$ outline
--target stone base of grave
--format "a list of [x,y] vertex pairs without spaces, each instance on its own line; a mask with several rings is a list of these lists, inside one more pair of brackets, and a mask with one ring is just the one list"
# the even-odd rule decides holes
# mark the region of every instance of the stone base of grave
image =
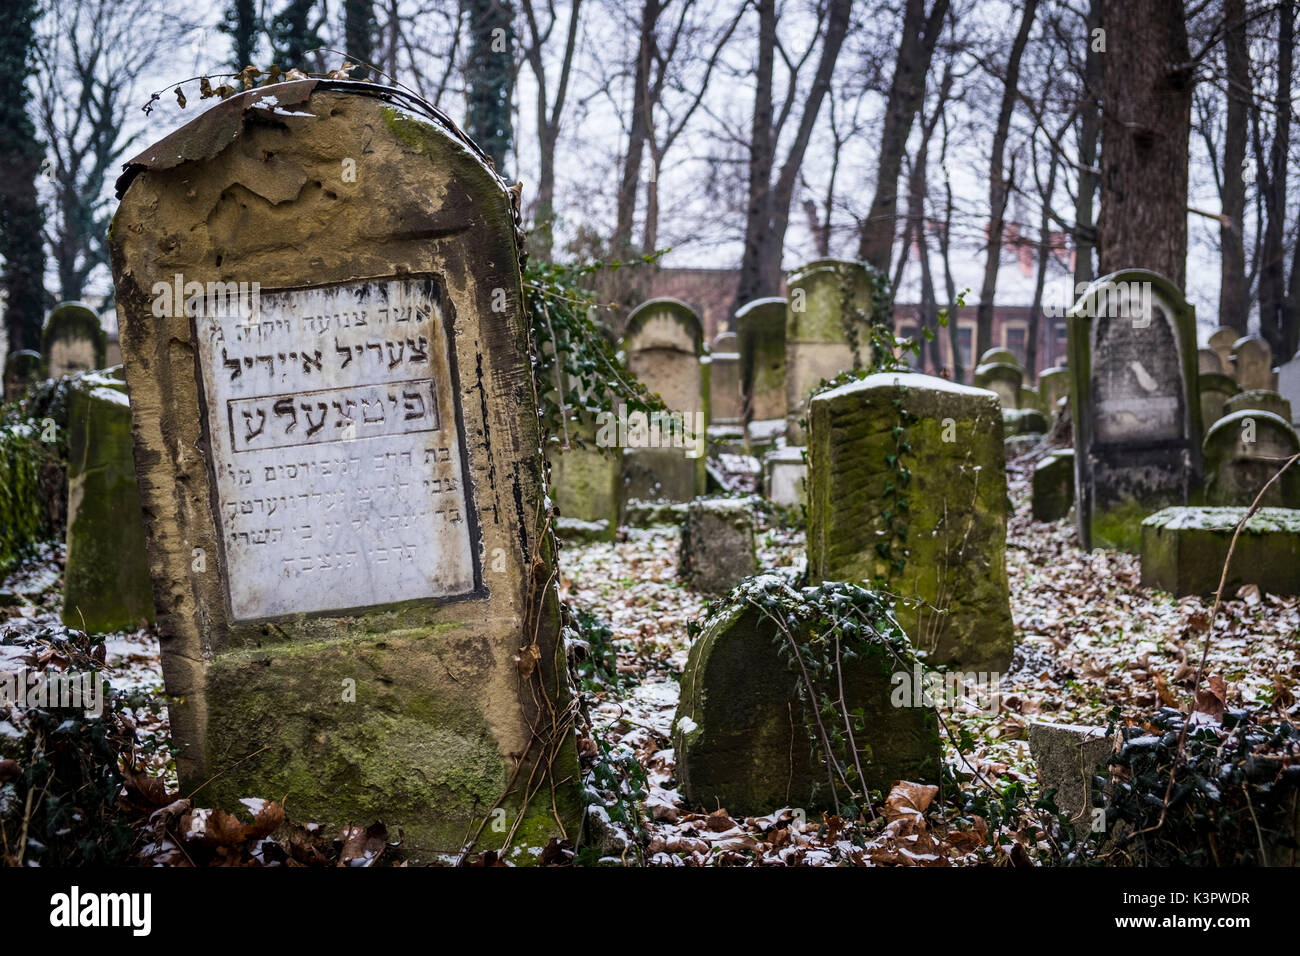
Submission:
[[[825,762],[816,759],[796,688],[796,678],[777,646],[778,627],[753,603],[784,580],[776,575],[762,575],[743,585],[733,602],[714,616],[692,646],[681,683],[681,697],[673,724],[679,782],[689,805],[711,811],[723,807],[733,816],[764,814],[788,805],[814,812],[831,808]],[[896,780],[937,781],[940,753],[938,720],[932,708],[894,706],[892,674],[912,674],[913,661],[905,639],[896,630],[892,639],[872,634],[873,649],[843,666],[845,698],[852,710],[860,706],[864,728],[854,739],[864,761],[863,772],[869,787],[886,792]],[[795,641],[806,642],[811,634],[795,632]]]
[[623,491],[625,498],[651,501],[688,502],[704,491],[705,457],[687,458],[687,449],[671,448],[637,448],[624,450],[622,469]]
[[659,525],[681,525],[687,514],[688,504],[680,502],[648,501],[640,499],[629,499],[626,504],[622,525],[633,528],[647,528]]
[[611,541],[616,537],[617,526],[608,520],[589,521],[561,516],[555,520],[555,529],[558,537],[563,541],[577,543],[589,543]]
[[679,575],[687,585],[697,591],[712,595],[723,595],[757,570],[753,514],[754,500],[744,498],[720,498],[716,499],[697,499],[688,506],[686,521],[683,525],[679,556]]
[[798,507],[806,502],[806,488],[807,466],[804,456],[805,449],[801,447],[783,447],[768,452],[764,459],[764,488],[766,497],[775,504],[785,507]]
[[142,622],[154,622],[155,614],[139,491],[133,457],[130,406],[124,381],[107,373],[93,373],[73,380],[69,388],[69,500],[63,618],[65,625],[91,634],[138,628]]
[[1020,408],[1016,409],[1004,408],[1003,413],[1004,436],[1008,437],[1017,435],[1036,434],[1045,434],[1048,430],[1049,424],[1045,415],[1039,410],[1035,408]]
[[[1141,585],[1161,589],[1176,595],[1212,595],[1218,587],[1234,529],[1248,509],[1237,507],[1169,507],[1151,516],[1142,523]],[[1224,591],[1225,596],[1232,596],[1242,585],[1255,584],[1264,592],[1282,595],[1300,595],[1300,509],[1262,508],[1246,523],[1238,537]]]
[[1092,808],[1099,805],[1092,800],[1092,783],[1100,765],[1102,774],[1112,750],[1111,742],[1102,728],[1035,722],[1029,726],[1029,743],[1031,754],[1037,763],[1040,788],[1044,794],[1055,789],[1054,803],[1071,821],[1078,831],[1091,829]]
[[1072,450],[1060,450],[1042,459],[1035,466],[1032,478],[1031,508],[1034,521],[1053,522],[1065,518],[1074,504],[1074,454]]

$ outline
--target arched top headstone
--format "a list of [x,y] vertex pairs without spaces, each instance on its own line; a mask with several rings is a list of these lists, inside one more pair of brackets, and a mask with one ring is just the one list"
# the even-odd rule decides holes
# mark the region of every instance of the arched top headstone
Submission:
[[42,353],[47,363],[50,377],[59,378],[75,372],[101,368],[106,364],[107,336],[96,313],[82,302],[64,302],[55,306],[48,315],[42,331]]
[[1214,374],[1223,374],[1225,370],[1217,352],[1211,348],[1200,348],[1198,352],[1198,371],[1199,375]]
[[1218,355],[1222,369],[1226,374],[1230,368],[1230,356],[1233,345],[1240,336],[1240,332],[1233,328],[1225,326],[1218,326],[1210,335],[1207,341],[1208,347]]
[[1272,349],[1261,336],[1252,334],[1238,338],[1232,345],[1230,359],[1232,374],[1243,390],[1273,389]]
[[760,313],[779,311],[783,316],[788,300],[784,297],[766,297],[749,301],[740,307],[735,314],[736,320],[749,319]]
[[652,349],[669,349],[699,355],[703,350],[703,330],[698,316],[687,304],[677,299],[665,297],[649,300],[636,307],[628,317],[623,336],[624,349],[630,352]]
[[1242,392],[1227,399],[1224,405],[1225,414],[1231,414],[1239,411],[1251,409],[1272,412],[1288,422],[1292,422],[1292,404],[1283,396],[1274,390],[1257,389]]
[[863,263],[849,260],[817,259],[789,273],[787,281],[787,339],[807,342],[845,342],[845,310],[852,309],[864,322],[873,316],[872,296],[874,289],[871,277]]
[[1020,363],[1014,353],[1007,349],[996,347],[988,350],[981,356],[978,365],[1001,364],[1008,364],[1019,367]]
[[738,333],[730,331],[726,331],[718,334],[714,339],[711,346],[711,351],[718,354],[736,354],[738,351]]

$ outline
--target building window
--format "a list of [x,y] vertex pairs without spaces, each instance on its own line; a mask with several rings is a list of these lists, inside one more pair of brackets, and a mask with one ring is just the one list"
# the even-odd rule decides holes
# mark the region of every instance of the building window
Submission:
[[1052,352],[1052,360],[1055,366],[1065,365],[1068,353],[1068,333],[1066,324],[1062,322],[1053,327],[1053,334],[1054,342]]
[[961,364],[964,369],[969,369],[972,363],[973,341],[973,330],[971,326],[967,325],[959,326],[958,332],[961,360]]
[[1026,350],[1026,329],[1022,327],[1007,327],[1005,334],[1005,347],[1015,355],[1019,364],[1024,365]]

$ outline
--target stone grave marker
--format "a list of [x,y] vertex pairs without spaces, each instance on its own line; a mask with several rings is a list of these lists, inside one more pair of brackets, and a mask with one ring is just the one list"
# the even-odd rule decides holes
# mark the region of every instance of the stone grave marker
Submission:
[[772,449],[764,455],[763,464],[765,496],[774,503],[786,507],[796,507],[806,502],[807,463],[805,459],[805,448],[801,446],[785,446]]
[[605,450],[597,445],[597,430],[595,425],[579,429],[583,444],[571,443],[568,449],[552,448],[550,455],[550,487],[558,515],[556,529],[561,537],[582,540],[612,540],[617,531],[621,512],[623,489],[621,462],[622,456],[618,449]]
[[40,353],[33,350],[19,350],[9,354],[5,360],[4,371],[3,393],[5,401],[13,401],[19,398],[28,387],[43,378],[43,362]]
[[77,302],[65,302],[56,306],[49,314],[42,332],[42,354],[46,363],[48,378],[59,378],[81,371],[104,368],[106,364],[107,337],[96,314],[89,307]]
[[1031,495],[1031,511],[1035,521],[1054,522],[1066,517],[1074,503],[1074,451],[1069,449],[1062,449],[1044,457],[1036,463],[1032,474]]
[[1252,409],[1272,412],[1288,423],[1292,421],[1292,403],[1274,390],[1258,389],[1236,394],[1226,400],[1223,410],[1223,414],[1230,414],[1238,411]]
[[1292,424],[1300,424],[1300,353],[1279,367],[1277,391],[1289,402],[1292,409]]
[[[1204,441],[1203,454],[1205,473],[1205,503],[1214,506],[1249,506],[1286,460],[1300,452],[1300,439],[1288,420],[1270,411],[1246,408],[1225,415],[1208,430]],[[1262,506],[1300,508],[1300,471],[1293,464],[1268,489],[1262,501]]]
[[778,296],[751,301],[740,308],[735,315],[740,366],[742,397],[742,419],[746,426],[755,421],[785,420],[786,414],[786,320],[787,300]]
[[1220,360],[1218,352],[1209,348],[1200,348],[1198,352],[1198,373],[1202,375],[1213,374],[1225,374],[1226,370]]
[[68,401],[68,497],[63,624],[92,634],[135,629],[155,616],[139,490],[133,458],[130,405],[121,368],[79,375],[70,382]]
[[1231,356],[1233,345],[1241,335],[1238,331],[1230,327],[1220,326],[1208,338],[1208,347],[1215,352],[1218,357],[1222,372],[1231,375]]
[[915,647],[926,652],[929,663],[999,671],[1009,662],[1014,642],[1005,559],[1007,502],[1001,407],[994,393],[918,373],[879,373],[817,395],[811,403],[807,548],[810,580],[864,582],[899,596],[895,616]]
[[[461,851],[468,834],[479,833],[478,849],[499,848],[513,831],[507,859],[527,864],[552,836],[576,837],[582,811],[572,727],[561,720],[569,699],[544,495],[544,473],[520,275],[518,219],[509,191],[469,139],[422,100],[370,84],[305,79],[250,91],[218,104],[131,161],[121,180],[111,248],[140,487],[182,789],[204,785],[203,803],[234,810],[244,797],[282,798],[293,816],[328,826],[382,820],[419,859]],[[506,827],[485,825],[496,806]]]
[[981,364],[974,370],[973,381],[976,387],[994,391],[998,396],[1003,409],[1019,409],[1020,395],[1023,379],[1023,372],[1018,365],[1007,362],[991,362]]
[[1239,387],[1244,391],[1261,389],[1272,390],[1275,386],[1271,348],[1263,338],[1257,335],[1249,335],[1240,338],[1234,342],[1230,358],[1232,373]]
[[742,398],[740,386],[740,356],[738,350],[738,335],[733,332],[724,332],[715,337],[710,355],[710,369],[709,373],[710,395],[709,407],[711,423],[722,425],[740,425],[742,417]]
[[678,570],[679,576],[692,588],[705,594],[720,595],[728,592],[743,579],[755,574],[757,562],[754,529],[754,500],[747,498],[699,498],[687,504],[687,516],[682,528]]
[[1038,387],[1042,409],[1049,419],[1055,417],[1060,398],[1069,394],[1069,372],[1067,368],[1058,366],[1040,372]]
[[1227,402],[1241,391],[1232,377],[1213,373],[1203,373],[1198,376],[1199,393],[1203,428],[1207,430],[1224,415]]
[[[1144,520],[1142,527],[1141,584],[1178,595],[1212,596],[1218,588],[1236,528],[1249,509],[1242,507],[1168,507]],[[1245,522],[1237,539],[1224,590],[1225,598],[1247,584],[1254,584],[1267,593],[1286,595],[1300,595],[1300,513],[1292,509],[1263,507]]]
[[792,273],[788,280],[788,300],[786,332],[787,440],[791,446],[803,446],[806,436],[800,421],[806,417],[809,394],[824,380],[832,379],[841,372],[870,365],[870,326],[873,285],[869,274],[861,263],[823,258],[815,261]]
[[1194,388],[1198,380],[1194,309],[1175,286],[1162,276],[1146,270],[1129,269],[1094,280],[1067,315],[1071,380],[1071,407],[1076,457],[1076,513],[1082,546],[1138,551],[1141,519],[1164,506],[1185,503],[1199,485],[1201,470],[1201,407]]
[[630,314],[622,340],[627,366],[648,389],[662,398],[668,410],[637,421],[638,413],[620,412],[629,422],[624,450],[623,472],[627,499],[687,501],[704,491],[706,479],[704,445],[708,420],[706,366],[700,363],[703,332],[697,315],[684,303],[668,297],[646,301]]

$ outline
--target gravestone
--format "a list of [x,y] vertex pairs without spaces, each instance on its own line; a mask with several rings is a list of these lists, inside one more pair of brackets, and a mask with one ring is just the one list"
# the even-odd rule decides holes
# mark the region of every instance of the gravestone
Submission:
[[1001,407],[994,393],[919,373],[879,373],[817,395],[811,402],[807,548],[810,580],[862,582],[900,597],[895,615],[915,647],[926,652],[929,663],[999,671],[1009,662],[1014,642],[1005,559],[1007,502]]
[[676,299],[662,298],[645,302],[630,313],[622,339],[628,367],[651,392],[661,397],[668,411],[641,417],[641,427],[634,427],[638,413],[630,413],[624,454],[623,471],[627,499],[687,501],[704,491],[706,481],[704,443],[708,418],[706,366],[701,364],[702,330],[698,317],[688,306]]
[[[803,609],[805,598],[776,573],[749,579],[709,620],[691,647],[681,681],[681,693],[673,724],[677,776],[688,805],[712,811],[723,807],[734,817],[766,814],[789,805],[812,812],[832,808],[824,752],[812,748],[815,717],[806,711],[783,643],[789,639],[803,646],[827,628],[811,613],[789,613],[786,635],[778,625],[788,609]],[[940,768],[939,726],[934,709],[918,698],[911,707],[894,703],[900,677],[907,680],[918,670],[909,647],[893,622],[883,614],[841,639],[855,650],[835,672],[836,695],[859,720],[853,743],[856,760],[843,747],[843,762],[861,770],[868,787],[884,793],[899,779],[925,783],[937,780]],[[833,585],[812,592],[823,596]]]
[[1092,827],[1092,810],[1105,804],[1093,798],[1093,777],[1108,775],[1108,760],[1112,752],[1112,745],[1103,728],[1034,721],[1030,723],[1028,735],[1031,754],[1037,766],[1040,788],[1043,792],[1055,790],[1054,804],[1067,817],[1079,836],[1083,838]]
[[993,362],[979,365],[973,372],[973,382],[976,387],[993,391],[998,395],[1001,405],[1005,409],[1015,409],[1019,407],[1020,393],[1024,374],[1018,365],[1005,362]]
[[1076,457],[1076,514],[1082,547],[1139,550],[1141,518],[1167,505],[1186,503],[1201,479],[1201,406],[1194,387],[1198,381],[1194,309],[1172,283],[1156,273],[1131,268],[1094,280],[1067,315],[1071,391],[1070,402]]
[[709,406],[711,423],[732,425],[742,423],[742,398],[740,386],[740,356],[738,352],[738,335],[733,332],[724,332],[715,337],[710,356],[710,399]]
[[1006,408],[1002,409],[1004,437],[1043,434],[1047,432],[1049,428],[1048,418],[1036,408]]
[[1280,367],[1278,373],[1278,383],[1277,390],[1285,399],[1289,401],[1292,409],[1292,424],[1300,424],[1300,354],[1298,354]]
[[805,457],[806,448],[802,446],[785,446],[771,449],[764,455],[763,464],[765,496],[774,503],[786,507],[796,507],[806,502],[807,463]]
[[[1168,507],[1144,520],[1142,528],[1141,586],[1163,589],[1177,596],[1212,596],[1218,588],[1236,529],[1249,509],[1244,507]],[[1235,594],[1243,585],[1254,584],[1267,593],[1286,595],[1300,595],[1300,512],[1291,509],[1261,508],[1246,521],[1236,539],[1223,591],[1225,598]]]
[[1230,327],[1220,326],[1208,338],[1208,347],[1215,352],[1218,357],[1223,374],[1231,375],[1231,355],[1233,346],[1240,336],[1238,331]]
[[1047,409],[1043,406],[1042,399],[1037,389],[1031,386],[1022,385],[1018,392],[1018,402],[1017,407],[1020,409],[1030,409],[1037,410],[1048,415]]
[[68,399],[68,499],[63,624],[92,634],[134,629],[155,617],[139,491],[133,459],[130,404],[120,368],[78,375],[70,384]]
[[[1204,441],[1203,454],[1205,473],[1205,503],[1214,506],[1249,506],[1286,460],[1300,452],[1300,440],[1288,420],[1272,412],[1255,409],[1243,409],[1225,415],[1208,430]],[[1262,500],[1262,506],[1300,508],[1300,470],[1293,464],[1269,487]]]
[[1262,389],[1272,390],[1275,385],[1271,348],[1265,340],[1256,334],[1239,338],[1233,345],[1230,360],[1233,377],[1243,391]]
[[786,321],[787,299],[772,297],[750,301],[737,311],[735,317],[740,364],[742,399],[742,418],[747,427],[753,421],[785,420],[786,414]]
[[1225,374],[1226,370],[1220,360],[1219,355],[1215,350],[1208,348],[1200,348],[1198,352],[1198,373],[1202,375],[1213,374]]
[[786,334],[787,440],[790,445],[805,445],[806,435],[801,420],[806,418],[809,394],[824,380],[830,380],[841,372],[870,365],[870,326],[873,286],[869,273],[861,263],[822,258],[811,263],[789,275]]
[[1043,458],[1036,463],[1032,474],[1031,495],[1031,512],[1035,521],[1054,522],[1066,517],[1074,503],[1074,451],[1063,448]]
[[1227,402],[1241,391],[1234,380],[1228,376],[1211,373],[1199,374],[1198,380],[1202,422],[1202,428],[1207,430],[1224,415]]
[[1040,396],[1041,408],[1050,419],[1055,416],[1060,398],[1069,395],[1069,372],[1067,368],[1058,366],[1043,371],[1039,376],[1038,389]]
[[[132,160],[121,180],[111,248],[137,462],[181,786],[187,792],[203,784],[203,804],[230,808],[247,796],[283,799],[297,817],[327,826],[382,820],[418,860],[462,850],[468,834],[480,833],[478,849],[500,848],[512,832],[507,860],[528,864],[553,836],[576,838],[582,813],[573,730],[555,717],[570,708],[544,488],[544,472],[519,265],[521,237],[510,193],[475,146],[444,117],[398,91],[363,83],[305,80],[249,91],[218,104]],[[224,297],[211,286],[227,283],[250,293]],[[484,825],[498,805],[507,827]]]
[[756,572],[756,556],[754,532],[754,501],[746,498],[701,498],[689,503],[680,542],[678,574],[693,590],[712,595],[725,594],[743,579]]
[[1225,402],[1223,413],[1230,414],[1239,411],[1252,409],[1272,412],[1288,423],[1292,421],[1292,404],[1278,392],[1264,389],[1257,389],[1233,395]]
[[6,359],[4,369],[3,395],[6,401],[16,401],[30,385],[42,380],[43,376],[43,365],[41,354],[33,350],[19,350],[9,354]]
[[89,307],[77,302],[65,302],[56,306],[49,314],[42,332],[42,354],[46,363],[48,378],[59,378],[81,371],[104,368],[106,364],[107,337],[96,314]]
[[622,454],[617,449],[607,450],[597,447],[595,427],[581,428],[582,445],[572,442],[567,449],[553,447],[550,451],[550,490],[558,513],[557,530],[562,537],[589,540],[612,540],[617,531],[621,509],[623,485],[621,466]]
[[1009,364],[1020,368],[1020,362],[1014,353],[1007,349],[999,347],[994,347],[985,351],[981,356],[976,366],[990,364]]

